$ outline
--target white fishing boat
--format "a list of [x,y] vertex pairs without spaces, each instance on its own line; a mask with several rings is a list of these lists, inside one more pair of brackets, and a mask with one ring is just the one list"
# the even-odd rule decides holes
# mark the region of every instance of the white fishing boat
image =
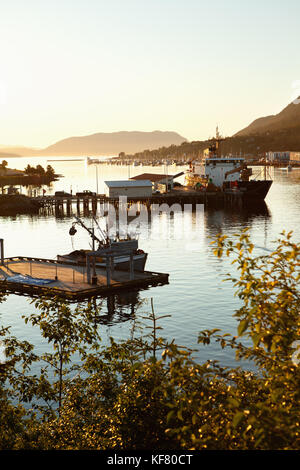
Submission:
[[[95,235],[95,230],[88,228],[80,218],[76,217],[76,221],[72,225],[69,232],[70,235],[74,235],[77,231],[74,225],[79,224],[86,230],[87,230],[92,239],[93,245],[92,250],[84,249],[75,250],[67,254],[61,255],[57,255],[57,260],[64,263],[76,265],[86,265],[87,257],[90,253],[95,253],[95,266],[101,268],[106,268],[106,256],[108,253],[113,255],[113,261],[114,269],[123,270],[130,270],[130,262],[132,257],[133,266],[135,271],[143,272],[144,270],[148,254],[146,253],[138,247],[138,240],[129,237],[125,238],[118,238],[111,240],[101,228],[95,219],[94,220],[100,233],[101,239]],[[96,242],[99,247],[94,247]]]

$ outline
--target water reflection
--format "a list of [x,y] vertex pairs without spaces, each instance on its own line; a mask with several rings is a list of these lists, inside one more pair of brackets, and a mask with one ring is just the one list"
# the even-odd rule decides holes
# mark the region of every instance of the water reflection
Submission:
[[256,224],[258,220],[262,221],[271,222],[271,214],[270,210],[265,202],[261,202],[254,204],[248,204],[243,206],[238,209],[232,210],[232,208],[225,207],[224,209],[211,209],[205,210],[205,227],[208,232],[216,233],[216,229],[221,232],[233,229],[235,227],[239,227],[239,230],[246,227],[251,228],[252,225]]
[[140,296],[139,291],[131,291],[129,292],[123,292],[116,295],[111,295],[106,298],[106,314],[102,315],[99,321],[100,324],[104,324],[110,326],[117,323],[121,323],[126,322],[130,320],[134,320],[137,312],[143,303],[143,302]]
[[95,318],[95,322],[100,325],[110,326],[130,321],[135,320],[138,312],[141,307],[145,302],[145,300],[141,298],[140,291],[137,289],[130,291],[122,291],[116,294],[103,297],[95,297],[85,301],[81,301],[80,304],[83,309],[87,308],[89,306],[94,312],[98,312],[98,314]]

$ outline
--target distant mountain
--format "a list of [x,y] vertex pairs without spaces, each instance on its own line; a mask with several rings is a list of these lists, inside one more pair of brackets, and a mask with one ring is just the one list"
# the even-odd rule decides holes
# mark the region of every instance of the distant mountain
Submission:
[[91,135],[79,137],[72,137],[61,140],[39,152],[40,155],[53,156],[84,156],[107,155],[117,155],[121,152],[129,153],[133,153],[145,150],[151,150],[165,146],[178,145],[185,141],[185,138],[174,132],[152,131],[154,132],[142,132],[134,131],[130,132],[122,131],[123,132],[103,133],[98,133]]
[[[224,155],[232,154],[237,155],[241,154],[246,157],[253,158],[261,156],[268,151],[300,151],[300,104],[291,103],[278,114],[259,118],[254,121],[247,127],[230,137],[226,137],[220,144],[220,153]],[[184,142],[184,144],[158,149],[158,151],[137,153],[133,158],[147,159],[151,158],[156,159],[170,158],[179,159],[188,159],[193,160],[201,157],[204,149],[208,147],[210,143],[210,139],[203,141]]]
[[5,146],[1,145],[0,148],[0,158],[4,158],[28,156],[35,156],[39,154],[41,150],[26,147],[10,146]]
[[[188,142],[185,138],[175,132],[161,131],[146,132],[132,131],[123,131],[110,133],[96,133],[91,135],[66,138],[55,143],[44,149],[33,149],[21,147],[0,147],[2,158],[10,153],[21,156],[86,156],[117,155],[122,152],[128,155],[136,155],[140,159],[151,157],[155,159],[162,157],[167,158],[197,158],[209,144],[209,140]],[[252,156],[257,156],[271,150],[276,151],[288,150],[300,151],[300,104],[289,103],[279,114],[262,117],[255,120],[248,126],[230,137],[226,137],[222,143],[220,149],[222,154],[242,154]]]
[[281,131],[284,129],[295,129],[300,127],[300,105],[298,104],[291,103],[277,114],[259,118],[255,120],[248,126],[237,133],[233,136],[241,136],[257,134],[264,134],[277,131]]
[[117,155],[121,152],[130,153],[134,153],[146,150],[150,150],[173,145],[179,145],[187,140],[176,132],[162,131],[143,132],[135,131],[120,131],[122,132],[102,133],[98,133],[86,136],[80,136],[67,138],[59,141],[45,148],[41,149],[22,147],[4,146],[0,146],[1,155],[12,156],[84,156]]
[[287,150],[296,151],[300,150],[300,104],[291,103],[276,115],[271,115],[259,118],[253,121],[250,125],[238,132],[230,138],[229,144],[239,147],[243,152],[262,153],[268,151],[285,151]]
[[5,151],[0,151],[0,159],[12,158],[17,157],[21,157],[19,156],[21,155],[12,153]]

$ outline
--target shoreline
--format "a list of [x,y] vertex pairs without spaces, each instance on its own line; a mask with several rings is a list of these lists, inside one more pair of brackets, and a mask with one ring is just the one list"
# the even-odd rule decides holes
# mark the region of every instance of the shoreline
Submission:
[[0,216],[12,216],[20,214],[38,214],[41,207],[42,207],[40,203],[25,195],[15,194],[17,195],[0,195]]

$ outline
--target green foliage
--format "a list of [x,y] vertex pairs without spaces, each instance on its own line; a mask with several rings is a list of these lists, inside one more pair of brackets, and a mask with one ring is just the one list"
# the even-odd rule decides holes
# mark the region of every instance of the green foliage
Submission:
[[[166,315],[156,316],[152,302],[150,314],[140,318],[145,323],[140,333],[136,336],[136,324],[129,340],[116,342],[112,337],[109,346],[101,347],[97,326],[98,306],[92,303],[84,308],[79,305],[73,308],[58,299],[43,299],[36,302],[37,312],[24,320],[38,327],[53,350],[38,357],[29,343],[11,338],[6,328],[0,332],[5,339],[6,349],[9,360],[1,372],[0,400],[3,411],[0,424],[0,448],[71,449],[206,449],[220,450],[283,449],[300,449],[300,373],[295,354],[295,345],[299,338],[299,263],[300,247],[291,241],[291,234],[283,235],[273,252],[266,256],[253,257],[253,246],[246,230],[233,241],[224,236],[216,241],[215,252],[217,256],[233,255],[238,277],[229,276],[243,305],[234,313],[237,320],[237,335],[233,337],[216,329],[200,331],[198,338],[200,344],[208,345],[216,340],[222,348],[233,348],[242,367],[228,369],[211,360],[201,364],[193,359],[193,351],[160,337],[158,322]],[[41,374],[31,374],[32,366],[42,362]],[[253,363],[252,371],[243,370],[244,359]]]

